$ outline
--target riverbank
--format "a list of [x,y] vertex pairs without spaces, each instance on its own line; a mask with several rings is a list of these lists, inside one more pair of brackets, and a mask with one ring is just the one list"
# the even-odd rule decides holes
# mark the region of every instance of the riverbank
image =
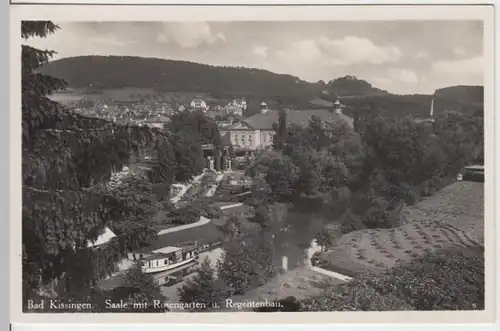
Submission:
[[[299,300],[308,298],[323,293],[324,289],[343,283],[343,281],[331,278],[316,272],[306,266],[302,266],[279,275],[265,284],[249,291],[241,295],[235,295],[229,298],[234,302],[260,302],[277,300],[292,296]],[[235,308],[223,306],[216,311],[224,312],[237,311]],[[246,309],[238,311],[252,311],[251,307]]]
[[323,268],[351,276],[368,271],[382,271],[392,267],[399,263],[407,262],[431,252],[442,249],[464,248],[481,250],[484,240],[484,185],[480,183],[466,182],[458,182],[444,188],[433,196],[424,199],[413,206],[405,207],[402,213],[403,217],[403,225],[397,228],[389,229],[367,229],[352,232],[342,236],[336,243],[333,249],[321,255],[321,260],[318,265]]

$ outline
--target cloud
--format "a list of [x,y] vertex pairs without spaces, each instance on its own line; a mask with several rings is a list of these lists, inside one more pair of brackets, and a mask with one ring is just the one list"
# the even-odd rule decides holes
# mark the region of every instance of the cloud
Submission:
[[94,43],[102,44],[106,44],[106,45],[122,47],[132,45],[138,42],[131,40],[119,40],[115,38],[109,36],[107,37],[101,36],[99,37],[92,37],[87,40]]
[[389,76],[394,80],[398,82],[405,83],[418,83],[419,81],[419,77],[416,72],[406,69],[389,69]]
[[263,59],[267,58],[268,54],[268,48],[265,46],[254,46],[252,50],[252,53],[258,57],[262,58]]
[[460,60],[452,61],[438,61],[432,64],[432,68],[433,72],[438,74],[457,75],[483,74],[483,59],[482,55],[477,57],[469,58]]
[[320,50],[331,58],[334,63],[340,65],[348,65],[365,63],[376,64],[380,64],[388,62],[396,62],[400,59],[402,55],[400,51],[397,47],[380,47],[374,44],[370,39],[351,36],[347,36],[342,39],[333,40],[326,37],[320,37],[316,42]]
[[156,38],[156,41],[162,43],[168,43],[169,41],[169,40],[168,36],[162,33],[159,33]]
[[184,22],[180,23],[165,23],[161,32],[159,32],[156,39],[158,42],[167,43],[171,41],[175,42],[183,48],[196,48],[204,44],[207,45],[211,45],[217,42],[225,42],[226,40],[225,35],[221,33],[214,33],[208,23],[202,22]]
[[425,59],[429,58],[429,53],[425,51],[419,51],[415,54],[415,58],[420,59]]
[[395,47],[380,47],[376,45],[369,39],[350,36],[345,37],[341,39],[332,39],[323,36],[315,39],[306,39],[292,42],[276,51],[275,54],[277,60],[294,64],[295,67],[297,64],[310,65],[308,64],[331,66],[348,66],[358,64],[372,64],[379,65],[385,63],[397,62],[402,55],[399,49]]
[[467,54],[467,52],[461,47],[455,47],[453,50],[453,54],[459,56],[463,56]]
[[275,52],[275,56],[279,63],[285,63],[295,65],[299,64],[304,65],[308,65],[316,63],[319,61],[324,61],[325,59],[320,48],[314,40],[301,40],[299,41],[295,41],[290,43],[286,48],[280,49]]

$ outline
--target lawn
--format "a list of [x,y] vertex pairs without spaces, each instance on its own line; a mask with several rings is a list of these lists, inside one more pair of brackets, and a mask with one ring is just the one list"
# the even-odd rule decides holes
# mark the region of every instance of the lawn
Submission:
[[[240,295],[235,295],[230,298],[235,302],[264,302],[266,298],[269,301],[283,299],[292,295],[297,299],[304,299],[312,296],[321,294],[326,286],[330,287],[341,283],[341,282],[315,272],[307,268],[303,267],[294,269],[279,275],[265,284],[259,287],[250,290],[244,294]],[[223,311],[227,312],[236,310],[236,308],[226,307],[222,307],[216,311]],[[241,311],[252,311],[251,307]]]
[[219,241],[223,238],[223,234],[212,221],[210,223],[199,226],[194,227],[179,231],[168,233],[161,235],[157,236],[153,243],[147,250],[153,250],[161,248],[168,246],[176,246],[185,243],[189,242],[198,241],[200,245],[209,244]]
[[320,266],[341,273],[354,274],[368,270],[378,271],[393,267],[397,263],[409,261],[430,252],[441,249],[458,247],[462,248],[481,249],[484,238],[484,196],[483,185],[479,183],[459,182],[446,187],[435,195],[427,198],[412,206],[407,207],[403,212],[404,225],[393,229],[378,229],[354,231],[343,236],[337,241],[335,247],[324,255]]

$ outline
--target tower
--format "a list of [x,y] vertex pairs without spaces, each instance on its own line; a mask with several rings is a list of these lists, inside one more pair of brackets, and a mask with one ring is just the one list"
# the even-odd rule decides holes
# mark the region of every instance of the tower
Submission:
[[430,117],[433,118],[434,108],[434,99],[432,98],[430,110]]
[[342,106],[339,100],[337,99],[334,104],[334,108],[335,112],[340,113],[341,111]]

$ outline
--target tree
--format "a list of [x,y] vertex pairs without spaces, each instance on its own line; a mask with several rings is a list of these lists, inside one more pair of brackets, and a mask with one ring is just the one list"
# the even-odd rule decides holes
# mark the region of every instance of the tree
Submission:
[[178,131],[170,135],[173,146],[176,162],[175,179],[178,181],[188,181],[193,177],[201,173],[205,166],[205,162],[201,146],[194,136],[188,132]]
[[144,273],[139,265],[135,265],[135,266],[127,270],[124,276],[125,280],[124,287],[131,289],[135,289],[135,291],[125,291],[125,293],[132,292],[127,298],[131,303],[147,303],[147,307],[141,307],[139,312],[144,312],[151,311],[155,300],[159,301],[163,303],[167,299],[161,292],[161,290],[151,275]]
[[326,228],[324,228],[323,230],[316,235],[316,241],[319,246],[321,246],[322,251],[326,251],[332,246],[334,242],[334,238]]
[[171,117],[171,121],[167,126],[167,130],[174,132],[183,132],[188,135],[195,137],[199,144],[212,144],[217,148],[219,148],[221,144],[221,139],[216,122],[212,119],[204,115],[200,110],[196,112],[186,112],[178,113]]
[[226,241],[230,241],[234,240],[238,238],[242,235],[242,230],[243,230],[240,218],[239,217],[235,215],[231,215],[227,220],[224,225],[220,227],[221,231],[226,235]]
[[484,252],[472,250],[455,250],[432,253],[407,264],[400,265],[381,274],[374,274],[368,273],[357,277],[348,283],[328,289],[323,295],[301,302],[301,310],[308,311],[342,311],[427,310],[484,310]]
[[206,257],[197,270],[197,274],[192,278],[187,280],[185,284],[178,290],[181,303],[191,303],[195,302],[201,304],[202,310],[209,309],[221,303],[227,296],[227,292],[222,281],[215,276],[215,272],[211,265],[208,257]]
[[282,107],[279,111],[279,114],[278,123],[274,124],[274,127],[276,132],[274,144],[273,144],[275,149],[280,150],[284,148],[286,140],[287,134],[287,116],[286,112]]
[[244,293],[250,289],[261,285],[270,279],[276,276],[277,272],[274,248],[271,241],[267,238],[255,236],[249,236],[244,238],[238,243],[233,242],[227,243],[224,248],[224,252],[217,265],[217,273],[219,277],[227,286],[231,294],[239,294]]
[[[47,96],[66,87],[65,81],[38,72],[54,53],[22,45],[22,122],[23,228],[23,299],[28,299],[37,293],[43,295],[52,294],[63,300],[67,298],[89,302],[95,293],[92,289],[100,279],[116,271],[117,264],[131,246],[138,247],[152,238],[149,227],[141,226],[96,248],[89,248],[88,243],[95,241],[105,227],[124,220],[122,215],[116,211],[118,197],[112,197],[107,185],[114,171],[122,169],[130,160],[152,145],[156,138],[163,135],[159,132],[137,126],[120,126],[104,120],[80,116],[51,100]],[[35,37],[45,37],[58,29],[57,25],[47,21],[22,21],[21,34],[24,39]]]
[[252,221],[258,224],[263,228],[270,228],[285,222],[287,218],[287,214],[288,210],[286,204],[282,203],[274,203],[270,204],[262,204],[256,207],[255,214]]

